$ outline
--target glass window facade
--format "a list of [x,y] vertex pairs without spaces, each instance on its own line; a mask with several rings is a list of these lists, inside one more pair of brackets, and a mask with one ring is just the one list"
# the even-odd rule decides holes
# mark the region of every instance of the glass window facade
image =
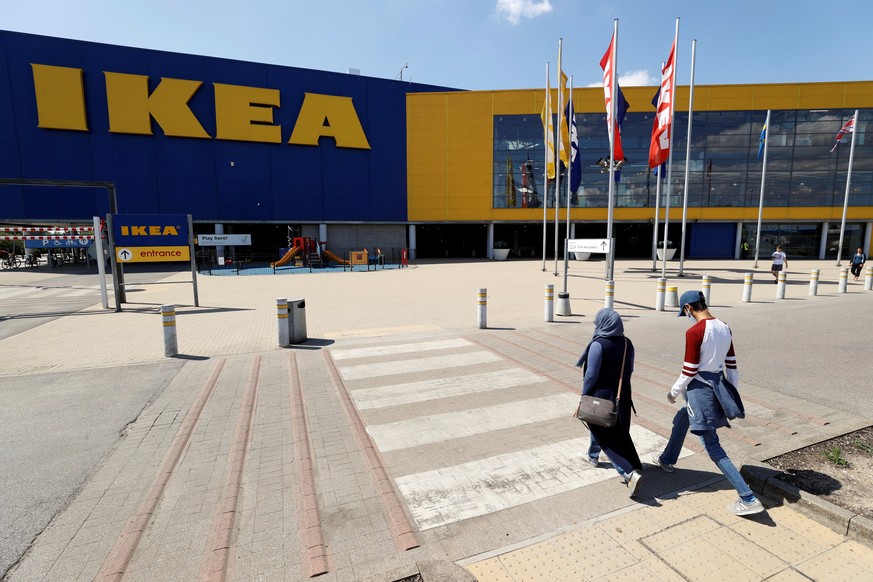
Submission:
[[[837,133],[855,110],[830,109],[826,110],[775,110],[771,112],[763,203],[767,207],[842,207],[846,188],[851,134],[831,153]],[[767,111],[704,111],[693,113],[688,183],[688,207],[758,207],[763,161],[759,156],[760,137]],[[499,115],[494,117],[493,208],[517,208],[554,206],[554,183],[545,184],[543,130],[539,115]],[[626,160],[615,188],[615,207],[655,207],[657,181],[648,167],[648,153],[654,114],[629,112],[622,125],[621,134]],[[576,120],[583,174],[582,184],[576,194],[570,194],[570,207],[608,207],[609,174],[596,163],[610,154],[604,114],[576,113]],[[873,110],[861,109],[859,115],[849,198],[849,206],[873,206],[873,145],[866,141],[866,130],[873,118]],[[670,207],[682,206],[685,183],[688,112],[676,112]],[[560,177],[560,206],[567,206],[566,180],[563,171]],[[667,188],[663,183],[661,205]]]

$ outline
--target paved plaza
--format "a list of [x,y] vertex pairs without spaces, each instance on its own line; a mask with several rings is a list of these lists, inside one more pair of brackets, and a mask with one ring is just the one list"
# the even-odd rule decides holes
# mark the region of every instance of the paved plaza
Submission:
[[[795,504],[769,501],[765,514],[741,519],[725,509],[737,497],[694,438],[688,438],[675,473],[646,468],[640,496],[633,500],[606,461],[594,469],[577,456],[587,447],[587,430],[572,417],[582,379],[574,363],[591,336],[593,316],[604,304],[604,262],[571,261],[566,279],[572,314],[546,321],[545,285],[564,291],[563,263],[524,260],[416,262],[406,269],[285,275],[198,276],[199,307],[194,305],[190,271],[133,274],[122,312],[102,309],[96,273],[0,272],[0,384],[4,466],[14,469],[0,483],[10,501],[0,514],[0,574],[7,580],[340,580],[395,581],[419,575],[428,580],[840,580],[873,578],[869,520],[853,518],[863,528],[840,532]],[[830,261],[793,261],[782,299],[766,264],[734,261],[686,261],[682,278],[674,260],[667,267],[668,286],[700,289],[703,275],[711,277],[711,310],[733,328],[747,417],[719,434],[734,463],[754,472],[768,458],[873,424],[866,368],[846,365],[852,351],[869,344],[872,293],[855,281],[839,292],[839,268]],[[614,302],[636,347],[632,436],[643,459],[664,446],[676,408],[664,398],[681,368],[687,319],[654,309],[661,264],[653,273],[651,261],[617,261]],[[305,299],[307,341],[284,349],[277,345],[276,298]],[[179,356],[166,358],[160,305],[175,304]],[[478,289],[487,288],[487,328],[477,328]],[[743,275],[755,272],[751,301],[743,301]],[[821,270],[817,296],[809,296],[810,269]]]

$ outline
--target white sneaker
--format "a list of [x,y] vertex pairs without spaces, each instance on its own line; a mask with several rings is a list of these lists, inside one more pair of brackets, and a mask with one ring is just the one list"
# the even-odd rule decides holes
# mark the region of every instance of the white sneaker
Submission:
[[728,510],[736,515],[741,516],[751,515],[763,512],[765,509],[760,500],[756,499],[752,502],[744,502],[740,497],[736,502],[728,506]]
[[633,471],[631,474],[627,484],[628,488],[628,493],[631,498],[635,497],[638,491],[640,483],[642,479],[642,475],[637,471]]
[[650,460],[653,464],[659,467],[666,472],[671,473],[674,471],[674,465],[670,464],[663,463],[660,458],[659,454],[655,452],[650,455]]

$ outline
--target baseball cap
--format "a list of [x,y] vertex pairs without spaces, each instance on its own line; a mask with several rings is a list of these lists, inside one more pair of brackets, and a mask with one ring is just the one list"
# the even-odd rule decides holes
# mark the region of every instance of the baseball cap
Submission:
[[682,317],[684,313],[684,305],[694,303],[701,301],[706,301],[703,293],[698,290],[690,290],[684,292],[681,296],[679,302],[679,308],[678,317]]

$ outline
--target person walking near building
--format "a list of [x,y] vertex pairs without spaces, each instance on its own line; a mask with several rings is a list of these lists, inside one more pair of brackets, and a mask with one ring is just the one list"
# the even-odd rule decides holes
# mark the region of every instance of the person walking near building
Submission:
[[750,249],[750,245],[747,239],[743,238],[740,245],[740,249],[741,259],[744,260],[748,258],[749,251]]
[[851,265],[851,272],[856,282],[859,279],[862,269],[867,259],[866,255],[863,251],[862,247],[858,247],[856,253],[852,258]]
[[764,511],[764,507],[754,494],[720,444],[716,429],[729,426],[728,418],[744,417],[742,403],[736,390],[738,383],[738,372],[731,330],[726,324],[712,315],[701,292],[694,290],[681,294],[679,316],[686,315],[695,322],[686,332],[686,346],[682,371],[667,395],[668,402],[674,403],[681,395],[686,405],[674,416],[672,433],[665,449],[660,455],[654,453],[651,458],[652,462],[668,472],[672,472],[688,430],[699,437],[709,456],[738,493],[739,499],[727,508],[738,516],[751,515]]
[[771,269],[771,273],[774,277],[776,283],[778,283],[778,273],[788,267],[787,256],[782,250],[781,245],[777,245],[772,257],[773,262]]
[[593,336],[577,362],[577,366],[584,368],[584,376],[582,394],[615,401],[618,396],[619,381],[621,376],[621,397],[618,402],[618,422],[612,427],[605,427],[589,424],[591,443],[588,454],[595,464],[601,448],[627,485],[630,498],[636,496],[641,482],[642,464],[630,435],[632,400],[631,379],[634,361],[634,345],[624,334],[623,324],[618,313],[609,307],[598,310],[594,320],[595,328]]

